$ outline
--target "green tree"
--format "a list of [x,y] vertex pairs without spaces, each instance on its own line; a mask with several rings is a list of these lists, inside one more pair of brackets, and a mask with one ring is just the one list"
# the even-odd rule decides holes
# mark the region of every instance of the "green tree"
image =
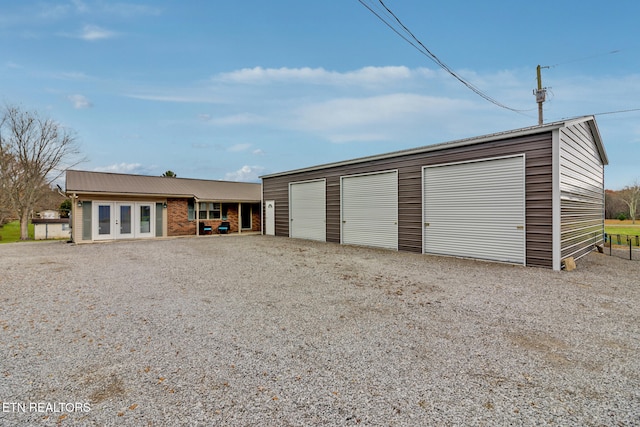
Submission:
[[60,216],[63,218],[68,218],[70,214],[72,207],[71,201],[70,199],[66,199],[60,204],[59,208]]
[[170,177],[174,178],[178,176],[173,172],[174,171],[168,170],[161,176],[166,177]]
[[71,163],[79,154],[74,133],[51,119],[43,117],[36,112],[28,111],[16,106],[5,106],[0,117],[0,181],[2,185],[2,196],[11,210],[20,221],[20,240],[28,240],[28,225],[30,216],[43,196],[43,188],[51,188],[51,183],[63,174],[66,169],[79,163],[79,160]]

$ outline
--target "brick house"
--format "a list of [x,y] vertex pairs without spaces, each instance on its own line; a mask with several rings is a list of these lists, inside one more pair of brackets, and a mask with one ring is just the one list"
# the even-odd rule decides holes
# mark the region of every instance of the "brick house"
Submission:
[[219,229],[233,233],[261,232],[261,185],[254,183],[190,179],[68,170],[66,174],[66,193],[72,200],[71,224],[73,241],[79,243],[106,240],[216,234]]

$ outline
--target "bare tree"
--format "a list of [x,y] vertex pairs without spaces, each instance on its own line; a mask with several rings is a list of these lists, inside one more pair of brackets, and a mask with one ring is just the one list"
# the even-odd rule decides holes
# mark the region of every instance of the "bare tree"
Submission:
[[78,163],[68,164],[79,154],[74,133],[64,128],[58,123],[48,118],[41,117],[38,113],[24,110],[16,106],[6,106],[0,118],[0,173],[3,196],[11,210],[20,219],[21,240],[28,240],[28,225],[30,214],[43,196],[42,188],[49,188],[51,183],[62,175],[66,169]]
[[8,175],[5,170],[11,169],[11,162],[13,161],[13,157],[8,154],[3,152],[0,145],[0,227],[12,219],[15,215],[10,207],[10,201],[8,195],[8,191],[10,183]]
[[640,202],[640,184],[637,179],[632,185],[626,187],[619,192],[620,198],[627,206],[629,210],[629,215],[632,220],[632,223],[635,224],[636,214],[638,206]]

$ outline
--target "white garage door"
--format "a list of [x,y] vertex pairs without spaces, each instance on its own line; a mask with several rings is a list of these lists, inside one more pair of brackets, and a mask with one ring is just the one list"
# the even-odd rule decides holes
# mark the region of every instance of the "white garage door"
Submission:
[[440,254],[525,264],[525,186],[524,155],[464,163],[450,164],[423,168],[423,179],[424,253]]
[[290,237],[323,241],[326,241],[326,211],[325,198],[326,200],[325,180],[319,180],[293,183],[289,183],[290,210]]
[[341,177],[341,243],[369,246],[398,250],[398,192],[397,171],[388,171],[379,173]]

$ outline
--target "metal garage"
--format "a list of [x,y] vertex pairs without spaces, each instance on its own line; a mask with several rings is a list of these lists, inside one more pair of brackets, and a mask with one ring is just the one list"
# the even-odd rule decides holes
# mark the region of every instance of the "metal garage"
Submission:
[[263,176],[263,200],[275,202],[275,236],[296,236],[300,232],[299,225],[297,183],[321,180],[326,187],[315,202],[307,199],[306,204],[316,203],[325,216],[324,236],[327,242],[372,246],[416,253],[428,253],[493,260],[560,270],[566,258],[580,259],[604,241],[604,167],[608,161],[594,116],[584,116],[541,125],[293,170]]
[[293,182],[289,184],[290,208],[290,237],[322,241],[326,241],[326,218],[325,193],[326,181],[322,179],[318,180],[299,182]]
[[525,264],[525,182],[524,155],[508,157],[424,167],[423,171],[424,253],[466,257]]
[[341,235],[343,244],[363,245],[397,250],[398,246],[398,188],[397,171],[385,171],[377,173],[341,177],[341,219],[342,226]]

